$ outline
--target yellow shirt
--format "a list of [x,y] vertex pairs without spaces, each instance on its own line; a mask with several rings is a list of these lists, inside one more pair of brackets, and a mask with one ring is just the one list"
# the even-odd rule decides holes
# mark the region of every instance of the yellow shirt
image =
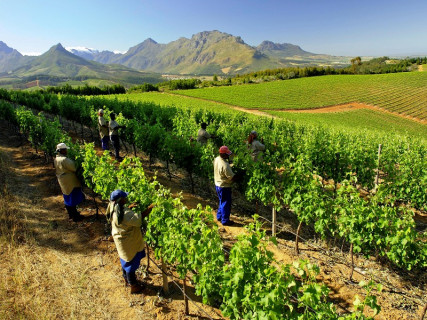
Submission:
[[74,161],[59,153],[54,160],[54,163],[56,171],[56,175],[63,194],[68,195],[72,192],[73,189],[77,187],[81,187],[81,184],[77,177],[75,173],[76,171],[76,167]]
[[214,178],[215,184],[216,186],[225,188],[226,187],[231,187],[232,181],[234,174],[228,161],[225,160],[219,156],[215,158],[214,163]]
[[132,260],[138,252],[144,250],[145,244],[141,231],[142,221],[142,217],[141,213],[137,213],[124,206],[124,213],[122,222],[118,225],[118,215],[119,205],[111,201],[107,209],[108,210],[112,211],[112,217],[111,221],[112,227],[112,235],[120,258],[128,262]]
[[[109,130],[108,125],[104,117],[99,116],[98,119],[99,131],[101,138],[101,139],[109,135]],[[108,127],[105,127],[106,126]]]

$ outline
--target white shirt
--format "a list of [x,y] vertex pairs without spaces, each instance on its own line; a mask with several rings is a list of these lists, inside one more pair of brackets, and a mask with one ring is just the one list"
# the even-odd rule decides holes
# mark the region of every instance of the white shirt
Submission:
[[119,124],[114,120],[110,120],[109,125],[109,132],[110,136],[114,135],[118,135],[118,130]]

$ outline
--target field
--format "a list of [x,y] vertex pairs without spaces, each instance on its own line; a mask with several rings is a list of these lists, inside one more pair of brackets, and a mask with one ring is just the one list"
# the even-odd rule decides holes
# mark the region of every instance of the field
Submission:
[[[265,110],[257,114],[269,115],[303,124],[304,123],[329,127],[341,130],[363,130],[420,137],[422,138],[427,136],[427,126],[422,123],[413,121],[407,117],[392,114],[374,110],[360,110],[324,113],[303,113],[288,111],[283,111]],[[151,102],[163,106],[175,106],[181,108],[188,108],[192,109],[197,108],[204,108],[214,111],[232,111],[236,109],[232,106],[221,103],[172,94],[150,92],[152,93],[121,95],[113,96],[120,101]],[[246,112],[254,113],[250,108]]]
[[[299,256],[282,252],[294,247],[287,230],[294,230],[304,222],[303,237],[326,252],[349,250],[353,262],[353,248],[358,265],[388,287],[410,288],[407,294],[412,300],[409,313],[396,296],[388,293],[378,296],[383,307],[383,318],[413,318],[423,304],[421,297],[425,281],[422,271],[426,265],[425,246],[422,241],[423,224],[415,224],[412,213],[402,206],[380,206],[391,194],[409,207],[425,210],[425,145],[414,140],[367,133],[337,132],[312,126],[296,126],[288,122],[272,121],[236,113],[204,111],[200,109],[188,110],[110,101],[108,109],[123,113],[118,121],[127,128],[120,133],[129,146],[138,149],[138,158],[124,160],[117,169],[106,153],[101,159],[91,143],[82,147],[75,138],[93,141],[94,136],[77,123],[96,127],[96,112],[107,100],[100,98],[59,97],[34,93],[3,93],[5,98],[45,112],[58,112],[64,122],[60,123],[6,103],[2,104],[4,119],[15,124],[15,139],[7,139],[11,134],[4,134],[2,145],[18,142],[17,129],[36,147],[53,157],[57,140],[75,141],[70,151],[80,156],[85,184],[105,200],[114,188],[133,190],[131,202],[138,202],[144,207],[153,201],[159,207],[150,217],[146,236],[148,242],[183,279],[188,272],[197,271],[193,282],[206,301],[223,301],[219,306],[224,315],[239,319],[248,312],[247,305],[256,310],[272,310],[271,305],[264,305],[264,293],[279,308],[275,312],[283,316],[287,309],[281,302],[280,293],[290,288],[280,280],[294,276],[287,271],[280,275],[272,266],[278,263],[296,262]],[[352,310],[352,299],[357,287],[344,281],[351,267],[347,261],[344,271],[328,257],[322,258],[301,246],[305,256],[321,265],[322,273],[316,278],[316,266],[304,287],[293,290],[289,302],[298,299],[319,299],[323,303],[300,308],[296,311],[309,313],[329,309],[328,295],[340,311]],[[236,187],[237,213],[238,226],[219,231],[213,210],[196,205],[206,201],[216,206],[215,193],[211,190],[212,160],[217,154],[218,145],[229,145],[235,153],[233,170],[246,170],[245,179]],[[269,250],[273,250],[276,262],[264,256],[266,248],[260,243],[269,240],[259,232],[253,233],[252,240],[260,244],[247,246],[248,234],[241,228],[250,222],[255,200],[258,204],[256,209],[268,222],[271,205],[291,210],[279,210],[280,250],[269,245]],[[168,182],[177,192],[190,189],[183,182],[189,178],[191,193],[198,196],[188,209],[182,206],[181,200],[170,196],[163,188],[145,177],[142,167],[151,168],[147,158],[167,163],[164,176],[171,170],[176,183]],[[253,127],[264,137],[267,149],[262,163],[255,164],[247,154],[247,147],[243,141]],[[359,198],[359,190],[345,181],[348,177],[367,192],[372,189],[377,163],[378,142],[383,143],[380,193],[372,200]],[[220,139],[204,147],[190,142],[203,119],[209,122],[209,130]],[[242,294],[236,281],[254,289],[240,299],[251,304],[234,304],[221,297]],[[150,297],[156,294],[159,283],[148,281]],[[328,246],[313,239],[315,229],[317,237],[330,239]],[[88,271],[88,278],[92,280],[98,267]],[[64,136],[61,128],[72,130],[71,136]],[[314,286],[319,295],[314,297],[312,291],[303,292]],[[317,179],[318,175],[329,178],[327,184]],[[244,262],[255,257],[264,257],[251,263]],[[89,305],[82,310],[89,312],[96,307]],[[330,290],[321,283],[312,282],[315,278],[327,284]],[[88,215],[95,209],[91,206],[84,214]],[[52,189],[45,197],[59,192]],[[363,273],[359,273],[357,281],[364,279]],[[197,181],[195,189],[191,173]],[[59,195],[55,207],[61,205]],[[117,279],[109,284],[117,287]],[[151,307],[143,302],[145,311]],[[107,265],[112,265],[113,254]],[[94,288],[95,293],[105,288]],[[333,181],[342,181],[341,187]],[[82,245],[91,239],[82,239]],[[239,275],[230,279],[229,274]],[[78,122],[71,125],[69,119]],[[362,258],[372,256],[372,260]]]
[[361,131],[366,130],[384,132],[392,134],[404,134],[412,136],[418,136],[423,138],[427,137],[427,126],[423,124],[394,115],[378,111],[366,109],[359,109],[352,111],[347,111],[328,113],[305,113],[278,111],[265,111],[269,114],[285,119],[299,123],[304,123],[322,126],[332,128],[346,130],[352,129],[356,131]]
[[411,116],[423,120],[427,120],[427,73],[422,72],[387,74],[373,75],[339,75],[305,78],[283,81],[227,87],[218,87],[195,90],[184,90],[174,93],[253,109],[301,109],[316,108],[353,102],[359,102],[379,107],[389,111]]
[[205,108],[211,110],[221,111],[226,110],[231,110],[230,106],[214,101],[210,101],[166,92],[149,92],[145,93],[134,93],[123,95],[112,95],[108,97],[112,98],[116,98],[120,101],[146,102],[151,102],[161,106],[174,106],[180,108]]

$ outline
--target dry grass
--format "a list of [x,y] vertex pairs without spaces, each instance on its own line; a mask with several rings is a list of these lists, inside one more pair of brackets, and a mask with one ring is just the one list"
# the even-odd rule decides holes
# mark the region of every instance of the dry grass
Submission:
[[[43,209],[28,203],[9,192],[9,183],[14,183],[11,171],[10,165],[4,155],[0,153],[0,287],[0,319],[108,319],[117,318],[109,307],[111,302],[106,291],[99,288],[99,283],[89,276],[91,269],[98,267],[94,264],[95,258],[86,256],[81,252],[72,252],[68,247],[61,251],[61,243],[69,242],[65,238],[63,223],[67,229],[66,222],[42,221],[40,214]],[[58,244],[53,243],[57,238],[62,242]],[[49,247],[46,241],[51,242]]]

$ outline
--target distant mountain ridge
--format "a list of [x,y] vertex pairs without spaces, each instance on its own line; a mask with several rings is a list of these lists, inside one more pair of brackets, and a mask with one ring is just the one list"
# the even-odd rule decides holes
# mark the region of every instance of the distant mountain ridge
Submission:
[[102,79],[113,81],[132,83],[139,83],[144,79],[150,78],[151,82],[159,82],[161,78],[160,74],[185,75],[231,75],[290,66],[337,65],[349,64],[349,57],[336,57],[311,53],[303,50],[299,46],[287,43],[280,44],[269,41],[264,41],[256,47],[246,44],[241,37],[215,30],[196,33],[190,39],[183,37],[166,44],[161,44],[150,38],[132,47],[125,54],[80,47],[74,47],[66,49],[60,44],[55,45],[45,53],[39,56],[24,56],[0,41],[0,83],[15,81],[43,76],[44,78],[57,77],[67,79]]
[[269,41],[264,41],[256,47],[246,44],[241,38],[215,30],[213,31],[206,31],[195,34],[189,39],[183,37],[166,44],[160,44],[150,38],[131,48],[125,54],[115,54],[110,51],[94,51],[89,58],[86,51],[71,51],[76,55],[102,63],[118,63],[139,70],[144,70],[162,73],[181,74],[227,74],[251,72],[269,68],[276,68],[294,65],[296,60],[302,64],[311,65],[328,64],[330,58],[330,64],[343,63],[349,63],[348,58],[336,57],[311,53],[303,50],[299,46],[287,43],[276,43]]
[[3,76],[3,78],[8,78],[11,82],[24,79],[49,78],[67,79],[71,80],[98,79],[109,80],[115,82],[124,82],[136,84],[142,83],[145,77],[147,82],[161,82],[160,75],[149,74],[145,72],[138,71],[121,65],[107,65],[85,59],[74,54],[66,50],[60,43],[52,47],[45,53],[32,59],[28,62]]
[[32,60],[33,57],[24,56],[15,49],[8,47],[4,42],[0,41],[0,73],[3,72],[9,72],[18,67]]

